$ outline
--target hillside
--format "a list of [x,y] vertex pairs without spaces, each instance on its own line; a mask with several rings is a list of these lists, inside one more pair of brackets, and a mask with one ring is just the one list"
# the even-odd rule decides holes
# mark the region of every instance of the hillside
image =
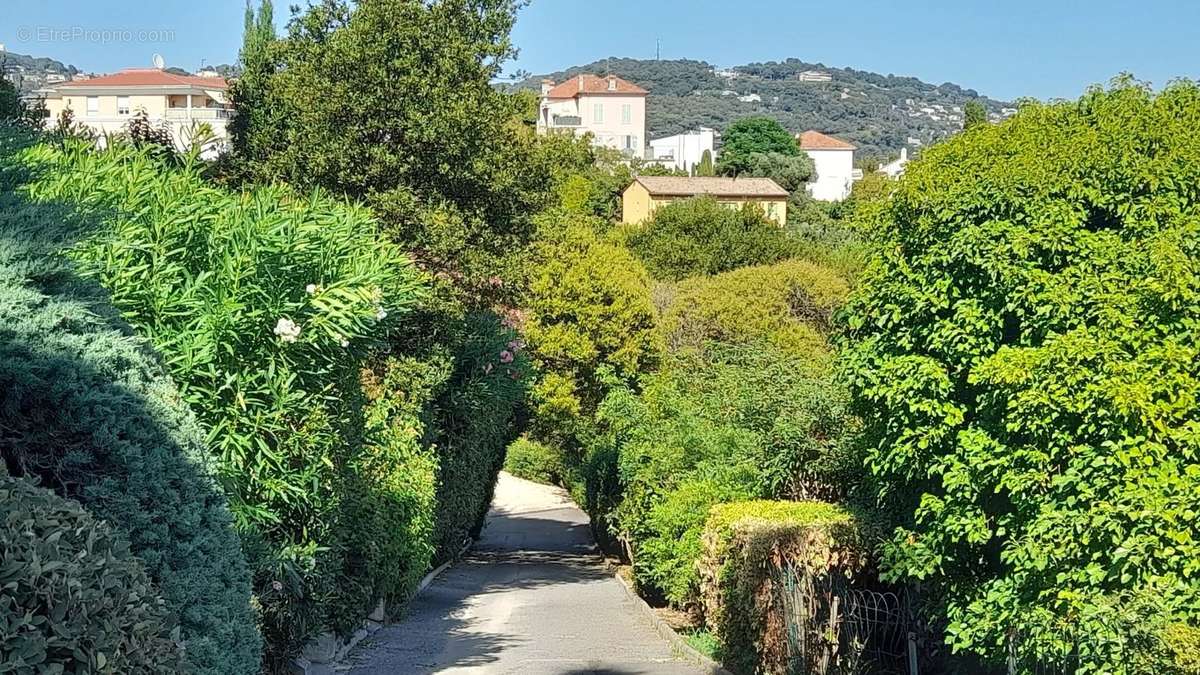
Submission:
[[66,65],[59,61],[45,57],[37,57],[11,52],[0,52],[0,60],[3,64],[3,75],[13,83],[20,93],[24,94],[57,82],[73,79],[81,71],[72,65]]
[[560,80],[582,72],[612,73],[646,88],[651,94],[648,101],[648,133],[652,139],[700,126],[722,129],[738,118],[754,115],[772,116],[793,132],[814,129],[849,140],[860,147],[862,156],[884,156],[898,152],[906,144],[912,147],[927,144],[962,129],[962,105],[975,97],[984,103],[992,117],[998,118],[1011,112],[1011,104],[981,96],[976,92],[951,83],[933,85],[915,78],[881,74],[790,59],[784,62],[756,63],[719,70],[707,62],[691,60],[645,60],[613,58],[554,73],[532,76],[514,86],[537,90],[542,77]]

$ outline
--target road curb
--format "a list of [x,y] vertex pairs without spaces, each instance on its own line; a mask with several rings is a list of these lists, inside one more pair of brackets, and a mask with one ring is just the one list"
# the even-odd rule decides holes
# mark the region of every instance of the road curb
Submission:
[[685,638],[677,632],[668,624],[641,598],[627,581],[618,573],[613,565],[605,560],[610,572],[627,595],[648,619],[662,638],[671,643],[673,649],[689,660],[706,669],[710,675],[732,675],[732,673],[710,658],[689,645]]

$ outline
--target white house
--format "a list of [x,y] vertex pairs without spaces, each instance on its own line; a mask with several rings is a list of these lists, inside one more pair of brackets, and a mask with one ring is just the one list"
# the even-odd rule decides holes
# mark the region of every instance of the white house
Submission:
[[542,82],[540,111],[537,126],[538,132],[565,131],[580,135],[591,132],[594,145],[618,149],[630,157],[643,158],[646,144],[646,90],[613,75],[602,77],[590,74],[581,74],[556,85],[550,79]]
[[909,160],[907,147],[902,147],[899,158],[881,166],[878,171],[893,179],[903,175],[906,166]]
[[811,130],[797,135],[797,140],[801,150],[810,156],[814,162],[817,179],[808,185],[808,191],[814,199],[826,201],[841,201],[849,196],[853,182],[861,177],[861,172],[854,169],[854,158],[855,146],[839,139]]
[[715,142],[716,133],[713,129],[702,127],[698,129],[650,141],[651,154],[650,158],[670,168],[691,172],[693,167],[700,162],[705,151],[709,152],[714,164],[716,160]]

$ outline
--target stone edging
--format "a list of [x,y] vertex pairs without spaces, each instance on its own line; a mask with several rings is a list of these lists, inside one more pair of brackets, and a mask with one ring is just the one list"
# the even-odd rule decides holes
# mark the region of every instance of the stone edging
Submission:
[[729,671],[713,660],[694,648],[647,604],[610,563],[609,568],[618,583],[630,598],[648,618],[660,636],[669,642],[675,650],[689,660],[706,669],[710,675],[732,675]]
[[[289,665],[289,672],[295,675],[332,675],[351,650],[361,641],[381,629],[386,621],[386,609],[381,599],[375,609],[364,621],[360,628],[344,640],[329,632],[323,632],[306,644],[300,655],[293,659]],[[474,543],[469,537],[456,555],[425,575],[419,583],[409,598],[409,603],[429,586],[440,574],[453,564],[461,559]]]

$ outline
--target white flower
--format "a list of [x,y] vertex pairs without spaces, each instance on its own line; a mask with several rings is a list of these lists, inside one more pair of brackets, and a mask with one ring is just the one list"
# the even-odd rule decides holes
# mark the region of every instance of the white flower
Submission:
[[340,346],[343,348],[348,348],[350,344],[348,340],[344,338],[341,338],[340,342]]
[[310,283],[305,288],[306,293],[310,295],[314,295],[317,291],[317,285]]
[[274,328],[274,334],[278,336],[282,341],[291,343],[296,341],[301,333],[301,329],[299,325],[287,318],[280,318]]
[[382,320],[386,318],[388,314],[386,310],[381,307],[377,308],[376,316],[377,320]]

